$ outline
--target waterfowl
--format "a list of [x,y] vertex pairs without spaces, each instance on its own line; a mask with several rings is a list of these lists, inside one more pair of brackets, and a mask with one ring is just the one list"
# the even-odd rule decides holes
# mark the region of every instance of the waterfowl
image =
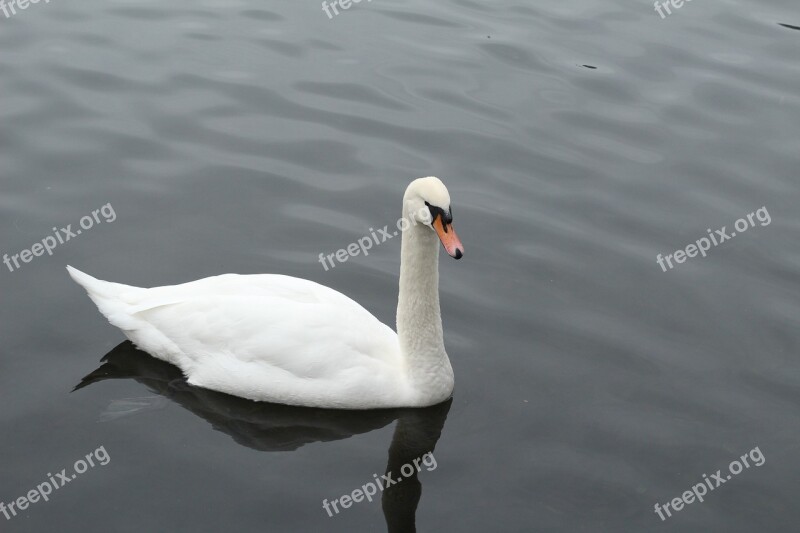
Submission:
[[85,289],[102,314],[142,350],[181,369],[189,384],[252,400],[299,406],[347,409],[363,409],[432,406],[451,397],[454,386],[454,374],[444,346],[439,300],[438,251],[439,241],[450,256],[460,260],[465,250],[453,228],[449,191],[436,176],[412,180],[403,197],[401,259],[397,313],[397,334],[350,298],[333,289],[305,279],[273,274],[247,275],[224,274],[179,285],[143,288],[99,280],[68,265],[70,277]]

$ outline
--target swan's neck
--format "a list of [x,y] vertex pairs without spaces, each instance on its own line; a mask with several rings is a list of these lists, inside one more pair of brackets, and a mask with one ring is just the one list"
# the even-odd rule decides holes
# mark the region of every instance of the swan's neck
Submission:
[[439,403],[449,397],[453,387],[453,374],[449,359],[445,351],[439,301],[438,274],[438,261],[439,245],[437,237],[431,229],[422,224],[416,224],[403,231],[402,237],[398,308],[397,313],[397,329],[401,352],[405,360],[410,382],[416,393],[422,396],[421,402]]

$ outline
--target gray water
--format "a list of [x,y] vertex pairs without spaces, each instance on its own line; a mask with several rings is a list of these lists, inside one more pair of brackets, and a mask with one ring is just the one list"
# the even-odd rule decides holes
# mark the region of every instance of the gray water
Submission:
[[[0,18],[0,253],[12,256],[90,216],[82,233],[12,270],[0,263],[0,424],[0,501],[7,505],[94,452],[95,466],[8,520],[0,513],[0,532],[411,531],[417,531],[780,532],[797,530],[800,373],[798,358],[798,152],[800,12],[794,1],[694,0],[661,19],[650,1],[363,1],[329,19],[317,1],[49,1]],[[224,272],[288,274],[317,281],[347,294],[393,326],[399,266],[399,237],[326,271],[317,260],[378,228],[396,222],[406,183],[426,174],[440,176],[451,192],[455,225],[467,251],[462,261],[440,258],[442,310],[446,344],[457,376],[453,403],[426,410],[341,413],[255,404],[187,386],[177,370],[131,348],[65,273],[67,263],[103,279],[143,286],[174,284]],[[322,506],[431,449],[437,465],[331,517]],[[751,461],[739,474],[662,520],[653,507],[671,502],[745,454]],[[736,236],[678,264],[674,253],[724,227]],[[742,217],[747,231],[733,229]]]

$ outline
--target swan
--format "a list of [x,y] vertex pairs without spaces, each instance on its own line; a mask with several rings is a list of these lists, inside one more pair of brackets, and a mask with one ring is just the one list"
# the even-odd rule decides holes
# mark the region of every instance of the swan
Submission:
[[412,180],[403,197],[401,258],[396,333],[352,299],[333,289],[305,279],[273,274],[246,275],[224,274],[179,285],[142,288],[99,280],[68,265],[69,276],[85,289],[102,314],[142,350],[181,369],[189,384],[247,399],[298,406],[345,409],[365,409],[432,406],[450,398],[454,387],[454,373],[444,346],[438,287],[438,239],[450,256],[460,260],[465,250],[453,228],[449,192],[441,180],[433,176]]

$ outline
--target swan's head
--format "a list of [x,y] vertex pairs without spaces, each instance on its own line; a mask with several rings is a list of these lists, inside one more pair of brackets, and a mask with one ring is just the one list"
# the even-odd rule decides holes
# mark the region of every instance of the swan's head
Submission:
[[442,181],[436,177],[431,176],[417,179],[411,182],[404,195],[404,216],[411,225],[418,224],[424,224],[437,234],[444,248],[450,256],[460,260],[464,253],[464,247],[456,234],[452,224],[453,219],[449,193]]

